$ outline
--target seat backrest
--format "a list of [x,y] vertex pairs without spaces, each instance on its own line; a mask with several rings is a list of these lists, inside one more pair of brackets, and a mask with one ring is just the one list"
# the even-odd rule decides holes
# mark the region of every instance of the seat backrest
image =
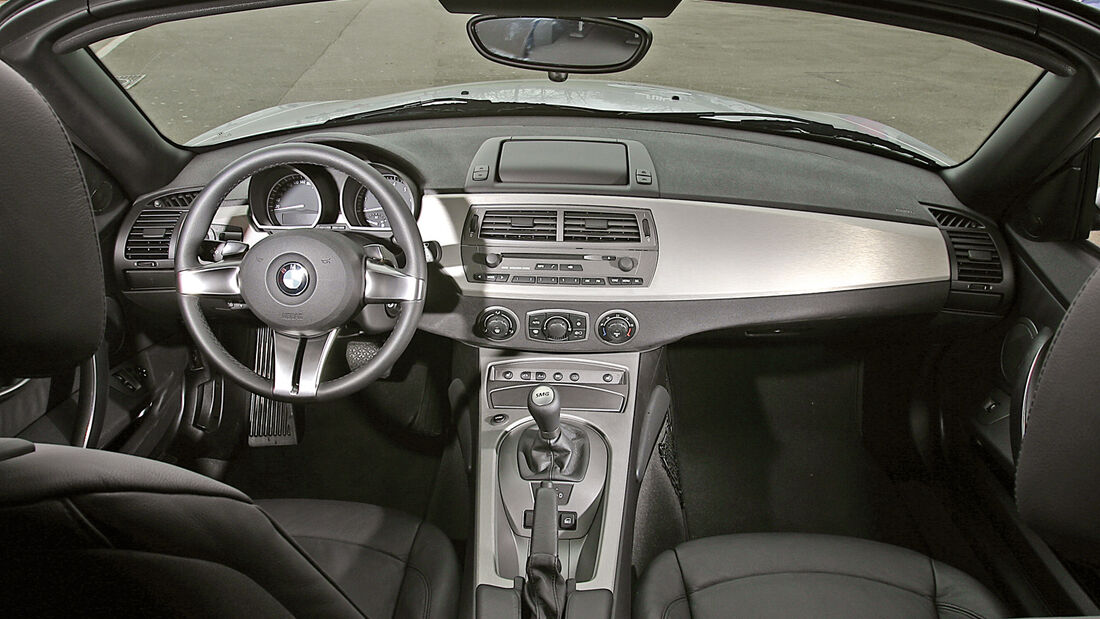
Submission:
[[70,369],[94,354],[103,336],[106,316],[103,267],[88,192],[72,145],[58,117],[34,87],[9,66],[0,61],[0,273],[0,288],[4,301],[4,314],[0,324],[0,377],[38,377]]
[[240,616],[243,608],[257,616],[362,617],[361,613],[296,544],[244,494],[219,482],[165,463],[120,454],[62,446],[36,445],[17,439],[0,439],[0,482],[0,559],[5,577],[0,592],[0,609],[17,616],[118,615],[165,616]]
[[1051,343],[1041,368],[1021,445],[1016,476],[1016,499],[1020,515],[1035,531],[1064,556],[1100,566],[1100,274],[1099,267],[1090,277],[1071,304]]

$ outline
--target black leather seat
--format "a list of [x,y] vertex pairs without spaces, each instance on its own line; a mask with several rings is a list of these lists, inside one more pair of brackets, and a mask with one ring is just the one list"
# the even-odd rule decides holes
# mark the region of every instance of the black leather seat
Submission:
[[[637,590],[634,616],[646,618],[769,617],[880,617],[885,616],[1002,617],[1007,610],[979,582],[955,569],[908,550],[864,540],[827,536],[777,533],[733,535],[690,541],[658,556],[650,565]],[[1016,500],[1021,518],[1061,555],[1088,564],[1100,564],[1100,442],[1100,416],[1095,413],[1100,397],[1100,267],[1080,289],[1051,342],[1041,368],[1022,441],[1016,477]]]
[[[0,563],[3,575],[0,602],[6,616],[285,616],[442,618],[456,615],[459,567],[451,542],[437,529],[413,517],[374,506],[342,502],[293,500],[255,503],[234,488],[168,464],[135,457],[78,448],[34,444],[17,439],[0,439]],[[35,377],[69,369],[96,352],[103,338],[105,289],[97,236],[88,195],[72,146],[58,118],[35,89],[7,65],[0,63],[0,230],[0,285],[5,291],[5,313],[0,325],[0,375]]]
[[459,568],[451,542],[438,529],[409,515],[369,505],[334,501],[278,500],[255,503],[235,489],[195,473],[160,462],[125,455],[62,446],[36,445],[17,439],[0,439],[0,494],[0,559],[5,567],[5,585],[0,591],[0,608],[20,609],[30,616],[68,614],[79,608],[105,614],[236,616],[266,608],[260,615],[351,617],[452,618],[456,611]]
[[872,617],[1005,617],[1005,610],[996,597],[970,576],[913,551],[871,541],[827,535],[764,533],[721,536],[690,541],[657,557],[648,568],[638,590],[635,606],[635,617],[667,619],[722,617],[786,618],[803,616],[849,618]]

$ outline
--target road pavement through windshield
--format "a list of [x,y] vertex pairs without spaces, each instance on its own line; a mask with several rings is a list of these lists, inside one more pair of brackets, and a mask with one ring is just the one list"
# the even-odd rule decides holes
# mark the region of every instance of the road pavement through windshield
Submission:
[[[491,64],[476,54],[465,35],[466,16],[447,14],[435,0],[341,0],[174,22],[92,46],[166,135],[181,142],[247,113],[282,103],[355,98],[460,82],[540,77],[535,73]],[[903,130],[958,158],[967,156],[1038,75],[1038,69],[961,42],[933,45],[928,35],[792,11],[691,0],[685,0],[669,20],[645,20],[656,38],[650,54],[638,67],[610,78],[696,89],[784,107],[846,113],[872,118]],[[979,126],[966,119],[983,118]]]

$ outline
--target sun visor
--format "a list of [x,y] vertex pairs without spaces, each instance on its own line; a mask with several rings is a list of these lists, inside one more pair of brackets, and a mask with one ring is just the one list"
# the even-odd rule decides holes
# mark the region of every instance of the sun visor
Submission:
[[678,5],[681,0],[560,0],[550,3],[543,0],[439,0],[447,12],[461,14],[485,14],[502,16],[549,17],[613,17],[624,18],[667,17]]

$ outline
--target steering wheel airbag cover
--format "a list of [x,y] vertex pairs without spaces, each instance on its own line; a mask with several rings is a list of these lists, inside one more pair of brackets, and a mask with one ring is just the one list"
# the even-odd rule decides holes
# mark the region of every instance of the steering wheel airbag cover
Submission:
[[[317,335],[347,323],[362,304],[364,296],[363,261],[361,247],[344,235],[334,232],[315,230],[294,230],[265,238],[250,249],[242,263],[239,280],[242,296],[254,314],[271,327],[284,332],[302,335]],[[294,278],[295,273],[306,274]]]

